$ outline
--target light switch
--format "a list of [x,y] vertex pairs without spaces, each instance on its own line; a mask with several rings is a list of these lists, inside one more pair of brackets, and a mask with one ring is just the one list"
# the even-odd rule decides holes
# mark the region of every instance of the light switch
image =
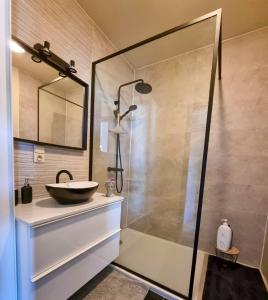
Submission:
[[34,162],[37,163],[44,163],[45,161],[45,151],[44,147],[35,145],[34,148]]

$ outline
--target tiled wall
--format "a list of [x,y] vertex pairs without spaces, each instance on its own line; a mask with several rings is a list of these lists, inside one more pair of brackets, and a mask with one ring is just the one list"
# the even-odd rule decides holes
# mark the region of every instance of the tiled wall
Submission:
[[[222,218],[229,218],[234,233],[233,245],[240,249],[239,261],[259,268],[261,262],[268,205],[267,197],[268,193],[267,177],[268,163],[267,159],[268,147],[267,139],[268,130],[268,27],[223,42],[223,53],[222,80],[216,83],[205,191],[201,227],[200,248],[214,254],[217,230]],[[173,101],[168,92],[157,91],[158,84],[162,89],[165,84],[164,79],[170,80],[168,64],[158,73],[149,68],[142,73],[136,71],[137,75],[146,77],[153,85],[153,93],[149,96],[150,101],[146,102],[146,95],[141,97],[145,110],[143,114],[135,117],[145,124],[146,130],[133,123],[133,143],[135,143],[135,130],[137,130],[137,140],[138,150],[135,158],[135,145],[132,145],[131,164],[134,172],[130,173],[130,194],[128,206],[128,223],[136,229],[171,240],[190,244],[186,235],[181,239],[180,230],[184,212],[182,202],[174,202],[172,197],[166,197],[172,190],[172,181],[178,174],[169,172],[176,160],[173,155],[178,143],[174,143],[175,137],[169,134],[170,128],[177,128],[178,124],[170,126],[170,120],[174,120],[175,116],[167,118],[166,106],[160,104],[162,100],[167,104]],[[158,114],[163,118],[152,122]],[[146,133],[149,138],[140,143]],[[159,155],[159,149],[166,149],[166,151]],[[190,229],[188,237],[194,233]],[[153,168],[159,172],[152,173]],[[187,95],[192,95],[190,89]],[[181,185],[178,180],[177,188]],[[176,108],[172,105],[174,113]],[[161,166],[161,161],[166,163]]]
[[130,165],[131,171],[129,180],[130,184],[128,210],[128,225],[132,228],[159,237],[182,244],[192,246],[194,237],[194,228],[196,216],[196,205],[200,179],[207,106],[208,99],[213,47],[206,47],[151,65],[136,70],[136,78],[142,78],[152,85],[152,93],[144,95],[135,94],[134,101],[138,106],[132,126],[131,157]]
[[[114,52],[115,48],[103,34],[96,25],[74,0],[14,0],[12,3],[12,32],[14,35],[30,45],[47,40],[51,43],[51,49],[60,56],[67,61],[71,59],[75,59],[78,72],[78,76],[90,85],[91,73],[91,65],[92,61]],[[44,164],[37,164],[33,163],[33,144],[15,143],[14,149],[15,163],[15,187],[21,187],[25,177],[30,177],[33,188],[33,192],[34,198],[42,197],[48,195],[44,188],[45,183],[55,182],[56,173],[61,169],[68,169],[74,176],[75,180],[88,180],[88,151],[82,151],[66,150],[54,147],[45,147],[46,152]],[[123,76],[124,72],[129,66],[126,61],[121,59],[116,65],[115,71]],[[106,178],[98,178],[102,181]]]
[[234,231],[233,244],[241,250],[240,261],[255,266],[259,266],[262,252],[267,211],[268,207],[268,179],[267,175],[268,165],[267,157],[268,153],[268,34],[268,27],[233,39],[228,40],[223,43],[223,51],[222,80],[216,82],[211,135],[207,170],[206,187],[202,217],[200,246],[213,253],[216,239],[216,230],[222,218],[228,218]]

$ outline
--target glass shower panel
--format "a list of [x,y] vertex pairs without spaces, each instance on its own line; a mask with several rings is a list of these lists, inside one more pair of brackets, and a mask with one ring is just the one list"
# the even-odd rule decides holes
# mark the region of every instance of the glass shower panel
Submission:
[[125,198],[122,208],[122,225],[120,254],[115,263],[122,267],[138,274],[182,296],[188,296],[192,262],[199,191],[209,93],[215,31],[215,18],[211,18],[166,36],[96,65],[95,88],[95,120],[93,174],[93,180],[104,182],[107,176],[114,176],[113,172],[107,174],[107,166],[115,165],[116,136],[109,131],[108,151],[104,153],[100,151],[100,128],[102,122],[107,122],[110,129],[116,125],[114,113],[119,85],[132,80],[142,79],[153,87],[149,94],[138,93],[132,84],[122,91],[122,113],[132,104],[137,105],[137,109],[120,122],[126,133],[120,135],[124,173],[124,187],[123,194]]
[[[130,64],[122,55],[113,59],[104,62],[98,65],[95,74],[95,98],[94,121],[93,168],[92,166],[94,180],[100,183],[98,191],[105,192],[105,188],[104,184],[106,180],[114,176],[114,174],[109,174],[106,168],[115,166],[116,139],[116,135],[110,131],[115,128],[117,122],[114,114],[116,107],[114,102],[117,101],[119,86],[134,79],[134,69]],[[124,170],[124,184],[122,194],[126,198],[128,191],[128,185],[127,181],[128,173],[130,148],[131,126],[131,122],[128,117],[127,119],[120,123],[125,133],[121,135],[121,148],[122,162]],[[121,90],[121,109],[122,113],[125,112],[133,100],[133,86],[128,86]],[[101,128],[108,128],[108,141],[101,141],[101,134],[106,138],[107,134],[102,134]],[[107,144],[107,147],[102,147],[102,143]]]

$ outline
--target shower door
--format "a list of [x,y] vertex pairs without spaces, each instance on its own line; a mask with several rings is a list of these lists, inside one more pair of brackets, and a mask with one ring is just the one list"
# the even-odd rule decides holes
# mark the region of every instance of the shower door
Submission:
[[[220,63],[221,9],[167,31],[94,62],[92,68],[91,137],[90,166],[90,179],[100,182],[100,189],[104,192],[104,183],[108,177],[115,177],[114,170],[108,172],[106,168],[115,166],[117,157],[117,136],[112,129],[119,124],[121,129],[120,139],[123,181],[123,189],[122,194],[125,198],[122,208],[120,255],[114,263],[119,266],[185,299],[192,299],[196,264],[198,268],[203,261],[203,253],[198,251],[198,242],[205,177],[208,144],[218,52]],[[127,112],[130,105],[137,105],[136,109],[127,114],[126,118],[115,118],[118,98],[118,88],[123,85],[120,96],[122,113]],[[139,93],[133,84],[124,84],[141,79],[153,88],[149,93]],[[106,135],[107,142],[103,141],[103,128],[106,128]]]

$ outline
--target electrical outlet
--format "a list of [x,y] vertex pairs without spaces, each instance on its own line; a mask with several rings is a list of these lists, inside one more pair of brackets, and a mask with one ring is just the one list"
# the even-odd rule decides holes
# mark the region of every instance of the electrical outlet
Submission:
[[45,152],[44,147],[38,146],[35,145],[34,148],[34,163],[44,163],[45,161]]

